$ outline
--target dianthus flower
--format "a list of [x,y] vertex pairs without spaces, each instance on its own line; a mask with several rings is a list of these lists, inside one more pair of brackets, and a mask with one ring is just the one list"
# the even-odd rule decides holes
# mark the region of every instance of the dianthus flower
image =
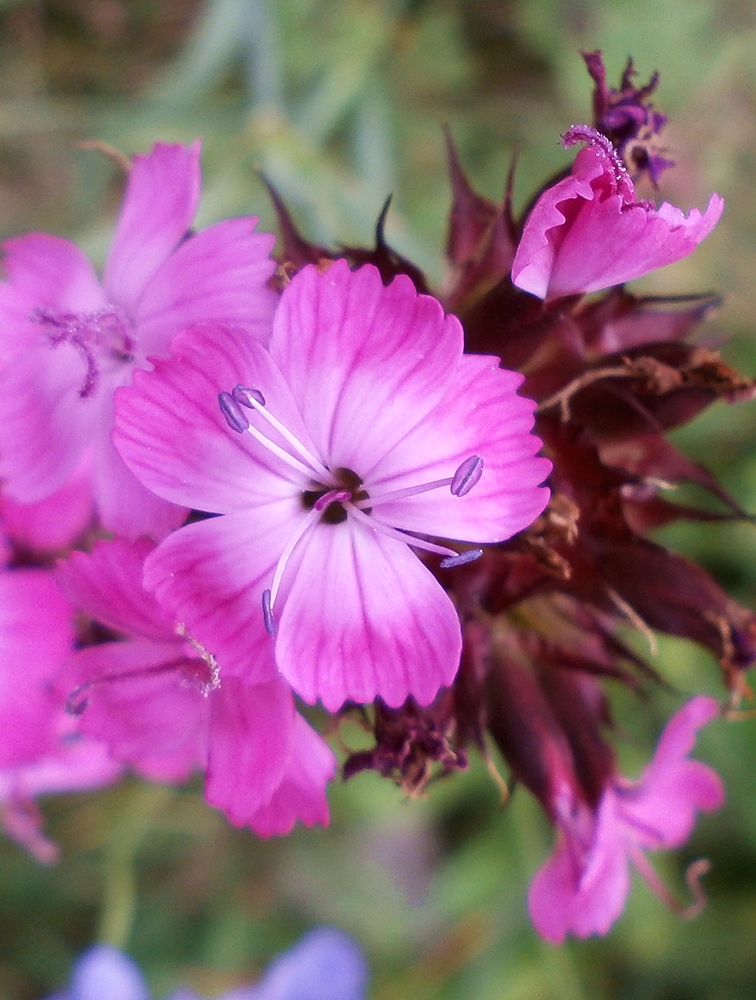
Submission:
[[145,490],[125,467],[111,444],[113,389],[129,382],[134,369],[148,367],[147,357],[165,353],[171,338],[191,323],[208,318],[242,325],[266,340],[275,299],[265,286],[275,266],[268,256],[273,238],[253,233],[255,218],[226,220],[195,235],[189,232],[200,194],[199,142],[189,146],[157,144],[148,155],[135,157],[101,284],[89,260],[73,242],[37,232],[4,243],[6,280],[0,287],[0,358],[5,362],[0,376],[0,469],[9,497],[26,504],[49,498],[83,470],[91,479],[95,505],[103,528],[133,537],[142,533],[160,537],[181,522],[183,514]]
[[713,229],[720,217],[724,203],[719,195],[713,193],[705,214],[693,208],[686,217],[679,209],[665,202],[657,209],[649,202],[639,200],[633,183],[620,157],[606,136],[587,126],[573,126],[564,136],[564,145],[584,142],[589,144],[578,153],[569,176],[555,184],[540,195],[526,221],[512,267],[512,281],[519,288],[546,300],[592,292],[624,283],[688,256]]
[[150,489],[173,502],[226,515],[189,525],[170,536],[147,561],[145,581],[200,642],[213,650],[229,671],[250,680],[267,662],[266,648],[274,634],[277,668],[302,698],[336,710],[347,700],[400,704],[410,695],[425,704],[456,675],[461,645],[459,618],[444,589],[410,548],[444,556],[447,568],[476,556],[431,541],[428,536],[474,543],[502,541],[529,524],[544,508],[549,492],[541,486],[550,464],[535,455],[541,443],[532,435],[533,403],[515,394],[522,377],[501,369],[496,358],[463,355],[461,324],[402,275],[385,287],[373,265],[353,271],[341,260],[322,272],[310,265],[297,274],[282,295],[268,351],[242,330],[216,326],[191,329],[174,341],[171,360],[158,360],[153,373],[138,373],[133,386],[118,393],[116,443],[126,462]]
[[103,742],[116,760],[129,764],[147,778],[173,782],[184,781],[195,769],[205,771],[207,801],[223,811],[236,826],[248,825],[262,836],[288,833],[298,820],[309,826],[329,823],[325,789],[336,768],[330,749],[295,710],[290,690],[276,672],[269,653],[267,676],[257,684],[246,684],[237,677],[222,678],[220,665],[173,621],[141,585],[144,559],[155,547],[148,539],[99,541],[90,554],[76,552],[58,566],[57,576],[63,590],[82,611],[125,638],[99,643],[74,653],[57,683],[67,694],[69,710],[78,716],[82,732]]
[[718,705],[712,697],[697,696],[674,715],[665,728],[653,759],[638,783],[618,777],[607,785],[595,813],[582,804],[556,814],[560,829],[554,852],[535,877],[529,893],[529,912],[538,932],[548,940],[559,944],[569,932],[579,937],[606,933],[623,910],[630,886],[629,866],[631,862],[643,878],[666,902],[669,898],[643,851],[669,849],[681,846],[690,836],[698,810],[709,812],[721,807],[725,796],[719,776],[707,765],[688,758],[698,731],[718,714]]

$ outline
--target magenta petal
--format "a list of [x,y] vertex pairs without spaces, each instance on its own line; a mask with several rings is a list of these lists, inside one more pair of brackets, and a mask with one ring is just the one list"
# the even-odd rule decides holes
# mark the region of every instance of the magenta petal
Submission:
[[50,573],[40,570],[14,570],[0,573],[0,768],[33,759],[45,750],[49,741],[50,726],[56,706],[48,690],[53,678],[73,648],[73,625],[70,605],[58,588]]
[[[218,404],[219,391],[231,391],[237,383],[262,387],[272,410],[297,434],[302,425],[290,396],[267,352],[244,330],[208,324],[188,330],[173,341],[171,360],[156,359],[154,372],[136,371],[131,387],[119,389],[115,397],[116,426],[113,441],[127,465],[149,489],[173,502],[212,512],[241,510],[270,502],[293,492],[289,480],[291,470],[248,436],[229,429]],[[304,431],[299,438],[308,442]]]
[[529,214],[512,267],[512,280],[516,286],[543,299],[586,293],[620,284],[686,257],[711,232],[720,217],[724,202],[718,195],[713,195],[704,215],[694,208],[688,215],[665,203],[657,210],[645,203],[629,201],[626,187],[620,190],[615,175],[616,168],[599,147],[582,149],[574,161],[572,174],[543,193]]
[[275,564],[291,531],[287,518],[273,505],[250,513],[226,515],[186,526],[168,537],[146,561],[144,583],[178,620],[185,624],[190,634],[214,655],[222,665],[223,677],[234,674],[252,683],[269,681],[275,672],[271,657],[272,639],[265,630],[262,609],[262,592],[270,584]]
[[373,469],[370,476],[371,495],[449,478],[468,457],[476,455],[484,459],[481,479],[465,497],[453,496],[448,486],[400,500],[376,503],[373,516],[385,523],[409,531],[474,542],[494,542],[504,540],[531,523],[548,502],[549,490],[539,486],[550,472],[550,462],[536,456],[542,442],[531,433],[535,403],[515,393],[523,377],[499,367],[498,359],[478,356],[463,356],[445,394],[430,414],[407,434]]
[[638,784],[623,783],[618,786],[617,793],[623,817],[630,827],[634,840],[645,849],[677,848],[687,840],[694,826],[697,810],[708,812],[721,807],[724,801],[724,787],[718,775],[708,766],[687,756],[693,748],[697,732],[718,715],[719,707],[714,698],[699,696],[689,702],[673,716],[665,728],[654,757]]
[[176,640],[175,626],[170,616],[165,613],[152,596],[147,594],[142,585],[143,562],[155,546],[147,538],[132,542],[117,538],[110,541],[101,540],[95,544],[90,554],[74,551],[67,560],[59,562],[56,568],[56,578],[62,590],[77,607],[103,624],[116,631],[157,641]]
[[110,423],[106,424],[104,423],[96,430],[94,461],[94,490],[101,526],[107,531],[129,538],[144,536],[159,540],[177,528],[185,521],[188,511],[186,507],[171,502],[157,495],[141,482],[127,466],[116,449],[112,439],[112,427]]
[[89,463],[85,461],[72,475],[61,489],[45,499],[32,504],[20,504],[6,496],[0,496],[0,516],[10,537],[17,543],[33,552],[50,553],[70,548],[90,525],[94,512]]
[[333,778],[336,768],[336,759],[327,745],[299,714],[295,714],[291,754],[279,788],[275,791],[269,803],[260,807],[249,821],[250,825],[259,836],[265,837],[286,835],[298,821],[308,828],[317,825],[328,826],[329,812],[326,794],[327,783]]
[[144,290],[140,300],[137,321],[141,349],[146,356],[166,353],[171,339],[187,327],[205,321],[243,327],[264,344],[270,339],[273,315],[279,297],[266,286],[276,266],[270,255],[275,240],[272,235],[254,233],[256,219],[248,217],[220,222],[185,241],[164,263]]
[[270,350],[290,387],[304,421],[321,455],[336,467],[358,468],[364,478],[371,465],[432,409],[441,396],[462,353],[462,330],[457,318],[445,316],[438,300],[417,293],[409,278],[401,275],[385,288],[376,268],[368,264],[352,273],[345,261],[337,261],[322,273],[310,265],[299,272],[284,293],[275,318]]
[[198,140],[188,146],[157,143],[149,154],[135,156],[128,179],[123,203],[105,268],[104,285],[109,300],[116,303],[132,316],[136,314],[140,297],[153,275],[188,233],[199,202],[201,182],[199,162],[201,145]]
[[81,463],[101,411],[95,398],[82,399],[78,394],[83,378],[81,357],[69,344],[61,344],[54,348],[37,348],[19,356],[0,373],[0,473],[5,479],[8,494],[19,502],[30,503],[45,499],[62,488]]
[[593,841],[586,849],[578,842],[571,843],[569,829],[560,832],[552,855],[534,877],[528,896],[529,913],[536,929],[541,936],[555,944],[561,943],[568,933],[580,938],[606,934],[621,913],[630,889],[629,869],[622,837],[621,825],[617,818],[611,791],[602,799],[594,826]]
[[79,719],[80,731],[105,743],[114,759],[131,764],[147,776],[161,780],[180,781],[205,764],[208,702],[200,689],[187,681],[193,674],[191,661],[181,661],[182,645],[176,640],[161,643],[138,639],[129,641],[105,643],[79,651],[70,660],[63,677],[72,700],[86,705]]
[[90,261],[76,245],[65,239],[41,233],[32,233],[8,240],[3,245],[4,254],[3,265],[7,280],[0,284],[0,362],[10,360],[14,354],[40,344],[44,338],[41,326],[33,317],[39,308],[50,308],[60,312],[93,312],[105,306],[104,293]]
[[389,706],[398,707],[411,695],[423,705],[432,701],[441,686],[450,684],[457,672],[461,647],[461,631],[456,611],[444,590],[405,544],[349,521],[336,526],[319,525],[300,546],[299,565],[287,570],[283,582],[290,581],[281,616],[276,645],[276,661],[282,673],[305,702],[321,700],[327,709],[334,712],[348,699],[365,704],[380,696]]
[[213,693],[206,791],[207,800],[217,808],[222,809],[233,824],[239,826],[250,824],[259,809],[269,804],[281,785],[292,751],[295,710],[289,687],[279,680],[249,686],[234,678],[224,678],[220,688]]

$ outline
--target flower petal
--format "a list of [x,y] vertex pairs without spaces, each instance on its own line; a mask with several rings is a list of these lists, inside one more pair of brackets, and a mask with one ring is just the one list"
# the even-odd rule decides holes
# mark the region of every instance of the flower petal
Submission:
[[110,628],[127,635],[161,641],[176,641],[174,622],[142,587],[143,562],[155,546],[145,538],[132,542],[119,538],[111,540],[98,540],[90,553],[73,551],[67,560],[59,562],[56,568],[56,579],[62,590],[78,608]]
[[130,764],[146,776],[155,780],[184,781],[195,769],[205,766],[209,701],[191,680],[196,674],[193,662],[187,657],[179,640],[164,642],[137,639],[99,644],[77,652],[69,661],[59,683],[84,706],[78,722],[81,731],[105,744],[114,759]]
[[207,801],[222,810],[235,826],[253,825],[256,812],[269,804],[281,785],[292,751],[295,710],[289,687],[279,680],[253,685],[245,684],[237,678],[224,678],[220,688],[213,692],[206,790]]
[[9,360],[18,352],[40,344],[44,337],[40,324],[34,317],[37,310],[46,308],[61,312],[94,312],[106,306],[104,293],[91,263],[77,245],[63,238],[41,233],[32,233],[8,240],[3,245],[4,254],[3,267],[8,279],[0,284],[0,362]]
[[44,570],[11,570],[0,574],[0,767],[18,764],[32,759],[46,750],[50,740],[50,729],[56,705],[48,690],[52,679],[72,650],[73,642],[72,608],[57,587],[51,574]]
[[149,154],[135,156],[126,187],[124,198],[105,269],[104,282],[108,300],[120,306],[133,317],[136,313],[139,300],[150,279],[187,234],[196,212],[200,196],[201,180],[199,161],[201,145],[198,140],[188,146],[157,143]]
[[308,933],[293,947],[274,961],[260,983],[244,994],[250,1000],[365,1000],[366,996],[368,973],[365,959],[359,947],[347,934],[335,928],[319,927]]
[[699,696],[692,699],[670,719],[660,739],[656,754],[637,784],[620,784],[616,791],[622,815],[630,827],[630,836],[643,847],[649,849],[673,848],[681,845],[690,837],[698,810],[709,812],[721,807],[724,801],[724,788],[721,780],[713,769],[699,761],[687,759],[695,743],[697,732],[717,716],[720,708],[714,698]]
[[386,288],[377,269],[369,264],[352,273],[345,261],[337,261],[321,274],[314,265],[303,268],[284,292],[275,319],[270,351],[288,383],[305,424],[323,458],[332,467],[348,467],[360,475],[427,414],[439,400],[462,353],[462,330],[457,318],[445,316],[438,300],[417,293],[409,278],[401,274]]
[[45,499],[62,488],[83,459],[100,413],[97,398],[83,398],[78,395],[82,380],[82,359],[72,345],[63,343],[53,347],[37,348],[18,356],[0,372],[0,474],[6,481],[7,493],[18,502],[31,503]]
[[260,807],[248,823],[259,836],[265,837],[286,835],[298,821],[308,828],[317,824],[328,826],[329,812],[326,794],[327,783],[333,779],[336,768],[336,759],[326,743],[297,712],[294,719],[291,754],[279,788],[274,793],[269,803]]
[[274,504],[250,513],[231,514],[188,525],[168,537],[146,561],[144,583],[178,620],[185,624],[190,635],[218,658],[225,678],[230,675],[242,677],[250,683],[268,682],[275,673],[271,657],[272,640],[265,629],[262,608],[262,591],[270,586],[274,569],[291,531],[287,513]]
[[320,699],[328,710],[335,711],[348,699],[365,704],[380,696],[390,707],[398,707],[411,695],[422,705],[431,702],[441,686],[450,684],[458,669],[461,646],[460,624],[453,606],[443,589],[406,545],[376,531],[371,532],[349,520],[339,525],[318,525],[295,552],[284,578],[282,593],[286,589],[276,644],[276,664],[297,693],[309,704]]
[[369,473],[370,491],[378,494],[451,477],[465,460],[476,454],[484,460],[481,479],[466,496],[455,497],[447,486],[406,498],[376,504],[372,515],[382,522],[402,529],[454,539],[478,542],[500,542],[530,524],[548,502],[549,490],[540,486],[552,467],[547,460],[535,456],[542,442],[532,433],[534,402],[515,394],[522,376],[499,368],[498,359],[478,356],[463,356],[445,395],[427,417],[409,432]]
[[613,166],[602,149],[595,146],[581,150],[574,162],[571,176],[562,180],[541,195],[528,217],[512,268],[512,280],[516,286],[543,299],[586,293],[621,284],[685,257],[711,232],[720,217],[724,203],[718,195],[712,195],[704,215],[694,208],[687,216],[666,202],[658,210],[643,203],[629,203],[617,187]]
[[254,387],[262,386],[269,408],[307,443],[308,439],[289,393],[267,352],[244,330],[208,324],[188,329],[173,341],[170,360],[155,359],[155,372],[135,371],[132,387],[119,389],[115,398],[116,426],[113,441],[127,465],[148,488],[172,502],[212,512],[241,510],[272,502],[292,493],[290,479],[293,471],[248,434],[231,431],[218,406],[219,391],[231,391],[237,383]]
[[136,321],[140,348],[146,355],[165,354],[174,336],[191,325],[205,321],[243,327],[265,344],[270,338],[273,316],[279,298],[266,285],[276,266],[270,255],[275,239],[272,235],[254,233],[257,218],[247,217],[221,222],[187,239],[165,262],[154,275],[141,296]]

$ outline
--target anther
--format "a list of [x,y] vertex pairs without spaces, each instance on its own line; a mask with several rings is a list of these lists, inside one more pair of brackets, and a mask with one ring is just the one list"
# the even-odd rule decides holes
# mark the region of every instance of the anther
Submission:
[[262,608],[265,628],[269,635],[276,636],[278,629],[278,625],[273,612],[272,605],[271,589],[265,589],[262,595]]
[[465,565],[479,559],[483,554],[483,549],[473,549],[455,556],[446,558],[441,561],[440,566],[443,569],[450,569]]
[[478,456],[471,456],[462,463],[453,476],[450,488],[452,494],[459,497],[465,496],[477,483],[481,477],[483,469],[483,459]]
[[223,391],[218,394],[218,401],[220,409],[230,428],[241,434],[249,428],[249,422],[237,400],[228,392]]
[[266,406],[266,401],[262,392],[255,388],[246,387],[239,384],[232,390],[231,395],[235,401],[241,405],[254,410],[252,399],[262,406]]

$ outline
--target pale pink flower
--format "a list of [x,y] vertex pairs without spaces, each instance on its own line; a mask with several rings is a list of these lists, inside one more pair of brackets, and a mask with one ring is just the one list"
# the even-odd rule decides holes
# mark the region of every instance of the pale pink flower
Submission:
[[705,214],[693,208],[687,216],[679,209],[665,202],[659,208],[638,199],[634,186],[621,160],[606,137],[586,126],[573,126],[564,137],[565,146],[579,141],[589,143],[576,157],[570,175],[546,190],[537,200],[527,219],[512,267],[512,281],[516,286],[545,300],[597,291],[629,281],[688,256],[713,229],[722,213],[724,202],[719,195],[713,193]]
[[515,394],[522,376],[500,369],[497,358],[463,355],[461,324],[402,275],[386,287],[372,265],[353,271],[341,260],[322,273],[310,265],[295,276],[281,298],[268,351],[242,330],[212,326],[188,331],[174,342],[171,361],[157,361],[155,373],[139,373],[132,388],[118,393],[116,442],[125,460],[148,487],[169,500],[226,515],[190,525],[171,535],[147,561],[145,581],[202,643],[214,649],[227,670],[251,682],[266,665],[273,634],[277,667],[302,699],[336,710],[347,699],[366,703],[379,696],[394,707],[412,695],[424,704],[455,677],[461,648],[460,624],[450,597],[411,548],[446,556],[448,566],[472,556],[429,540],[437,536],[472,543],[500,542],[528,525],[543,510],[549,492],[540,485],[551,466],[536,455],[541,443],[531,432],[534,403]]
[[268,256],[274,237],[254,234],[255,218],[225,220],[193,236],[190,231],[200,195],[199,141],[189,146],[157,144],[148,155],[135,157],[101,283],[81,249],[68,240],[37,232],[4,243],[6,282],[0,285],[0,360],[0,469],[8,495],[22,503],[34,503],[57,493],[84,465],[91,479],[96,509],[104,528],[133,537],[143,532],[159,538],[181,522],[184,512],[151,495],[125,467],[111,444],[113,390],[129,382],[134,369],[148,367],[148,357],[165,353],[172,336],[193,322],[212,319],[242,325],[265,341],[276,298],[265,286],[275,266]]
[[661,737],[654,758],[638,782],[618,778],[607,786],[595,813],[582,803],[560,811],[555,803],[559,828],[554,852],[533,879],[529,895],[529,912],[538,933],[553,943],[560,943],[568,933],[582,938],[607,932],[622,911],[630,889],[630,863],[665,902],[671,900],[643,852],[651,850],[667,850],[681,846],[691,834],[697,811],[710,812],[722,806],[725,794],[720,778],[709,766],[689,758],[698,731],[719,714],[715,699],[698,695],[672,716]]
[[287,833],[298,820],[306,825],[329,823],[325,789],[336,768],[331,750],[296,712],[290,690],[277,674],[270,654],[264,680],[252,685],[224,675],[214,657],[190,639],[141,584],[144,560],[154,547],[149,540],[98,541],[91,554],[75,552],[57,568],[60,585],[79,608],[126,638],[87,647],[71,657],[58,685],[66,690],[69,710],[78,715],[81,731],[105,743],[114,758],[130,765],[147,778],[175,782],[184,780],[195,770],[206,772],[206,798],[236,825],[248,825],[262,836]]

